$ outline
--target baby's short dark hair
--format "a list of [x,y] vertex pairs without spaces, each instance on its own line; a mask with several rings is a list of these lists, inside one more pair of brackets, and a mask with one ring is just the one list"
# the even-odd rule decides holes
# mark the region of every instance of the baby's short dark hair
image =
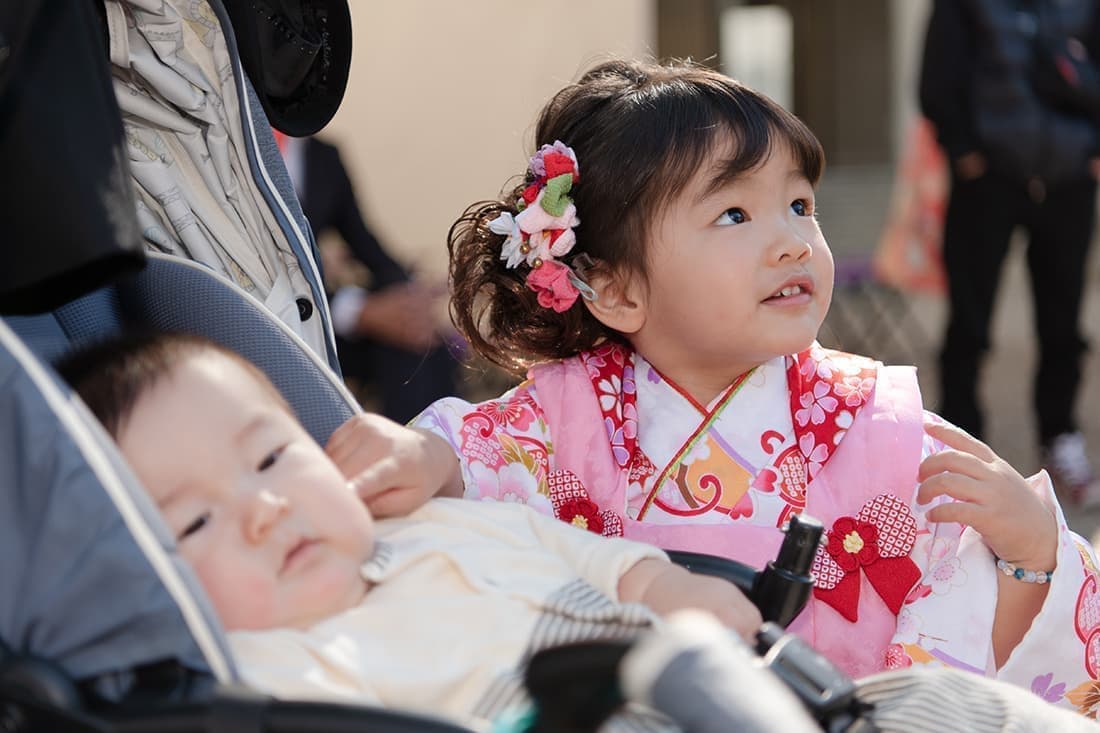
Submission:
[[171,332],[134,332],[96,342],[80,347],[61,358],[55,365],[56,370],[77,393],[113,437],[117,438],[127,419],[140,397],[167,375],[186,358],[204,352],[218,353],[240,364],[272,393],[272,398],[293,415],[285,400],[263,372],[251,362],[236,353],[204,337],[192,334]]

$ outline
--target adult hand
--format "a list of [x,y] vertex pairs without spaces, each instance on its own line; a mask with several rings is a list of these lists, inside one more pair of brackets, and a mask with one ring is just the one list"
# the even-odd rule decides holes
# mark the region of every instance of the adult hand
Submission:
[[964,154],[955,160],[954,164],[957,176],[964,181],[970,181],[979,178],[986,173],[987,163],[983,154],[979,152],[973,151]]
[[951,424],[927,422],[924,431],[950,448],[924,459],[919,468],[917,502],[925,505],[938,496],[950,496],[954,501],[940,504],[926,512],[927,520],[935,522],[950,521],[968,525],[981,534],[986,544],[995,555],[1020,567],[1037,571],[1053,571],[1056,563],[1058,530],[1054,512],[1016,470],[992,451],[986,444]]
[[436,495],[461,497],[463,485],[457,456],[446,441],[431,432],[406,427],[377,414],[363,413],[352,417],[335,431],[324,449],[375,516],[405,516]]
[[439,343],[440,339],[436,321],[434,303],[438,296],[433,290],[413,282],[395,284],[370,294],[360,310],[357,327],[357,333],[410,351],[423,352]]
[[1088,162],[1088,167],[1090,175],[1094,179],[1100,180],[1100,157],[1091,157]]

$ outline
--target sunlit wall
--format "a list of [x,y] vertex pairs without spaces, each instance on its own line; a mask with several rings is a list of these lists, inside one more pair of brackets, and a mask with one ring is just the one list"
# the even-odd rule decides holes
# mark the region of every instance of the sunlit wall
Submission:
[[553,3],[518,3],[513,0],[481,0],[451,3],[432,0],[404,0],[399,3],[351,2],[355,40],[349,89],[339,113],[321,135],[340,144],[372,224],[398,258],[432,275],[445,272],[445,234],[451,222],[474,200],[494,197],[508,178],[523,172],[536,112],[551,94],[590,64],[612,53],[631,57],[654,52],[653,4],[648,0],[559,0]]

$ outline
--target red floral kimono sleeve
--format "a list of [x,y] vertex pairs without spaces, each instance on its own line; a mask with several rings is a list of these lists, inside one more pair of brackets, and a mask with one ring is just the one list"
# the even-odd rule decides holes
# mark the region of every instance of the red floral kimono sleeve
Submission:
[[547,482],[548,468],[552,447],[549,430],[532,382],[528,381],[499,397],[475,404],[451,396],[431,404],[411,425],[437,433],[450,443],[459,457],[464,479],[466,498],[524,503],[549,516],[554,516]]

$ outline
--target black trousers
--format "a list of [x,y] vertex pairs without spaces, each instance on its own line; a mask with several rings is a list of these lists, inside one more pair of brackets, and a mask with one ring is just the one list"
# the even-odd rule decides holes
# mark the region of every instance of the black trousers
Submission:
[[940,362],[942,416],[975,435],[983,433],[983,419],[976,392],[982,359],[990,344],[990,322],[1002,268],[1012,232],[1019,225],[1027,231],[1027,254],[1039,350],[1039,361],[1032,395],[1037,416],[1040,441],[1046,446],[1056,435],[1076,429],[1072,411],[1080,382],[1082,357],[1086,347],[1079,325],[1088,250],[1093,231],[1097,183],[1086,179],[1050,187],[1041,203],[1032,199],[1024,185],[989,172],[974,181],[953,180],[944,231],[944,260],[948,278],[950,311]]

